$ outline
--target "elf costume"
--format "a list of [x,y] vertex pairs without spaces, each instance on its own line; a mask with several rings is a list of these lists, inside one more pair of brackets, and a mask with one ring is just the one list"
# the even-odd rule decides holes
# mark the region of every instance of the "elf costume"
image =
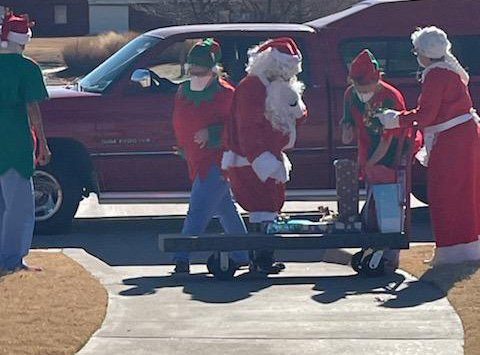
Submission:
[[26,16],[20,17],[12,15],[5,17],[1,30],[2,48],[0,48],[0,111],[0,271],[12,271],[23,267],[23,257],[27,255],[31,244],[35,219],[35,215],[32,176],[34,171],[33,150],[33,143],[27,110],[28,104],[46,99],[48,95],[44,83],[42,73],[38,65],[21,54],[20,47],[29,41],[32,34],[30,28],[32,24]]
[[[384,130],[381,122],[373,115],[379,110],[388,109],[405,110],[405,102],[401,93],[395,88],[381,79],[381,72],[378,62],[370,51],[364,49],[352,62],[349,75],[352,81],[360,85],[377,81],[378,83],[373,96],[366,102],[362,102],[358,94],[353,85],[349,86],[344,95],[344,110],[343,117],[341,121],[342,125],[352,126],[356,128],[358,141],[358,158],[360,177],[364,180],[367,161],[370,159],[379,146],[382,137],[387,140],[392,137],[390,145],[384,156],[377,164],[390,168],[395,168],[395,161],[398,155],[399,143],[403,145],[406,138],[411,138],[413,130],[409,129],[405,130]],[[421,141],[420,135],[416,141]],[[409,147],[403,147],[404,150]]]
[[[385,130],[379,120],[374,115],[378,110],[391,109],[401,110],[405,109],[405,103],[402,94],[395,88],[381,79],[381,71],[378,62],[369,50],[363,50],[351,63],[349,76],[353,83],[346,91],[344,97],[344,114],[341,122],[343,127],[356,127],[358,143],[358,159],[360,178],[364,180],[367,190],[367,200],[362,212],[362,218],[366,229],[373,232],[384,231],[381,221],[377,219],[377,210],[383,201],[375,201],[374,185],[397,184],[397,169],[400,162],[401,154],[411,147],[409,146],[413,133],[412,129]],[[393,272],[399,265],[399,250],[386,250],[383,255],[386,260],[386,267]],[[370,93],[361,93],[357,91],[356,86],[374,88]],[[397,196],[392,196],[392,201],[396,200]],[[417,140],[422,140],[420,135]]]
[[[431,264],[435,265],[473,260],[480,260],[480,130],[478,122],[478,116],[472,108],[472,101],[468,88],[469,76],[451,52],[451,44],[445,32],[437,27],[428,27],[419,30],[412,34],[412,40],[416,53],[430,60],[422,74],[422,88],[416,109],[409,111],[388,111],[378,116],[386,128],[411,127],[415,124],[424,131],[425,145],[416,157],[428,168],[428,196],[431,219],[437,247]],[[424,66],[421,57],[418,62]]]
[[[220,164],[224,150],[222,141],[223,127],[225,123],[230,117],[234,92],[234,88],[224,80],[218,77],[214,72],[221,55],[220,46],[214,41],[210,39],[198,43],[192,48],[188,56],[188,65],[198,67],[205,68],[208,75],[197,77],[192,75],[192,79],[182,84],[179,88],[175,100],[175,106],[173,116],[173,125],[180,153],[185,159],[188,165],[190,178],[193,182],[189,210],[181,234],[198,235],[204,232],[209,222],[215,215],[219,216],[222,225],[227,233],[246,234],[247,230],[241,218],[232,199],[230,187],[221,173]],[[189,253],[176,253],[174,258],[176,262],[176,272],[189,272]],[[248,256],[246,252],[233,252],[232,259],[238,264],[248,263]],[[208,141],[203,145],[196,142],[196,136],[201,131],[208,132]],[[201,90],[195,90],[198,83],[204,81],[207,77],[207,81]]]
[[306,115],[306,108],[301,97],[303,86],[296,79],[296,74],[300,73],[302,57],[294,41],[288,37],[268,41],[250,51],[249,64],[247,68],[248,75],[238,84],[233,104],[233,116],[227,127],[227,151],[224,155],[222,166],[227,172],[235,196],[240,205],[250,213],[250,222],[255,223],[274,220],[285,201],[285,184],[289,179],[291,164],[284,150],[294,147],[296,135],[296,127]]

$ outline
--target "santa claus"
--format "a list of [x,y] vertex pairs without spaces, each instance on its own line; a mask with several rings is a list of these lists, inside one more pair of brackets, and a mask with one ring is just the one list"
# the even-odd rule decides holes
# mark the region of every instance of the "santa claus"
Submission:
[[[261,232],[264,224],[275,219],[283,206],[285,198],[285,185],[289,178],[292,166],[284,151],[294,146],[296,137],[296,127],[306,116],[306,107],[302,100],[303,84],[295,77],[302,71],[302,56],[295,42],[290,38],[278,38],[266,42],[249,50],[248,74],[238,85],[234,98],[232,118],[226,129],[226,140],[227,148],[222,161],[222,168],[227,171],[235,197],[240,205],[250,213],[251,231]],[[270,272],[278,271],[285,266],[273,263],[273,252],[261,252],[257,265],[263,270]]]

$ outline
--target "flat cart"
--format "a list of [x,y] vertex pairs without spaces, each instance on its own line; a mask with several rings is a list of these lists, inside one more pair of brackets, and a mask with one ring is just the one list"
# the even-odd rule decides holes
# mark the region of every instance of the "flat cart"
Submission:
[[251,233],[246,235],[224,234],[186,235],[159,235],[159,249],[163,252],[213,252],[207,262],[208,271],[216,278],[222,280],[233,280],[238,266],[229,258],[229,252],[240,250],[247,250],[251,253],[260,250],[317,250],[347,248],[358,248],[362,250],[352,256],[351,265],[356,272],[370,276],[382,275],[384,271],[384,251],[391,250],[408,249],[411,222],[410,203],[411,179],[411,153],[407,152],[402,155],[401,163],[397,167],[398,201],[401,212],[400,230],[393,232],[377,232],[341,233],[309,233],[265,234]]

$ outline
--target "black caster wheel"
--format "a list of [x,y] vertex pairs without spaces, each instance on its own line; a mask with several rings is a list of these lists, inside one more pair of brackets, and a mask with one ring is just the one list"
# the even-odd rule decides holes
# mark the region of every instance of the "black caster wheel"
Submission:
[[359,274],[362,273],[363,269],[362,268],[362,260],[364,253],[363,251],[360,251],[356,253],[351,257],[351,266],[353,270]]
[[207,259],[207,268],[210,274],[212,274],[216,279],[224,281],[228,281],[233,280],[235,273],[237,269],[235,264],[232,259],[229,258],[228,269],[223,271],[220,266],[220,259],[219,255],[213,254]]
[[372,277],[376,277],[384,275],[385,271],[385,260],[383,257],[380,261],[376,268],[372,268],[370,265],[370,262],[373,254],[369,255],[369,256],[365,257],[362,263],[361,267],[362,273],[363,273],[368,276]]

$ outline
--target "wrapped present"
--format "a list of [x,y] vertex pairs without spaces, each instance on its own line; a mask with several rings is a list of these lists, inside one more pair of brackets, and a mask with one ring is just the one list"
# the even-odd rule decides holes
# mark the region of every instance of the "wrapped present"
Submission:
[[358,166],[356,162],[346,159],[336,160],[334,163],[336,175],[336,186],[338,210],[338,220],[347,222],[350,221],[354,218],[356,219],[359,213],[359,193],[358,170]]
[[404,213],[400,198],[401,184],[381,184],[379,185],[372,185],[372,190],[376,208],[376,216],[379,229],[381,233],[396,233],[402,231]]
[[357,221],[351,221],[342,222],[329,218],[327,219],[323,219],[319,221],[301,220],[279,220],[271,222],[267,225],[266,232],[268,234],[321,234],[344,233],[360,233],[362,230],[362,223]]

